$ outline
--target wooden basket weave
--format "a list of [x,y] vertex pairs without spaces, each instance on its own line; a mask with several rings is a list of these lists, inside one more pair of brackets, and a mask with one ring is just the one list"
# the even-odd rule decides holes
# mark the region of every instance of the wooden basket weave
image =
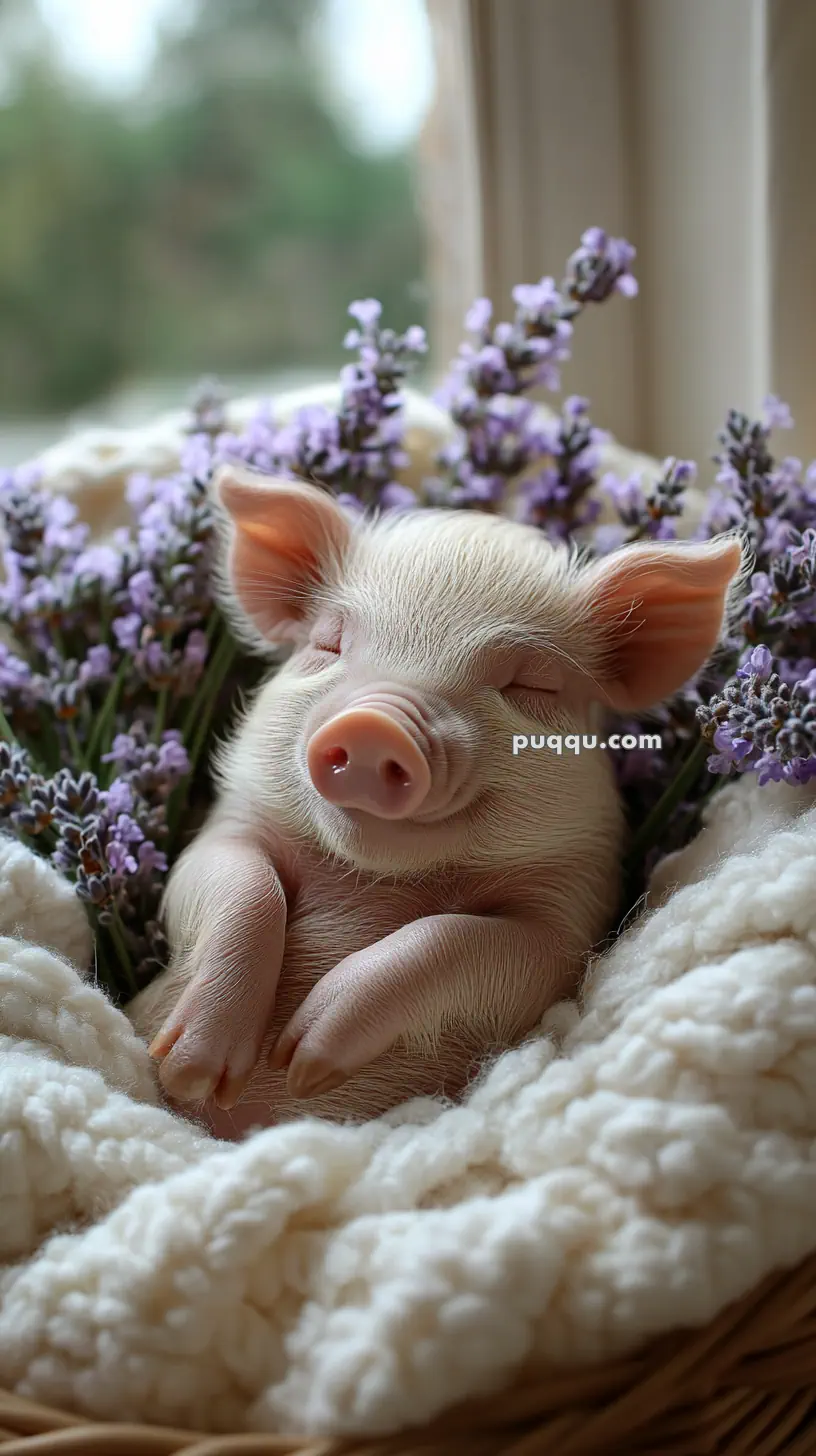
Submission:
[[770,1279],[701,1330],[660,1341],[633,1358],[574,1372],[560,1372],[518,1384],[506,1393],[458,1407],[424,1427],[388,1439],[339,1441],[274,1435],[209,1435],[154,1426],[95,1424],[0,1391],[0,1456],[177,1456],[381,1456],[596,1456],[806,1456],[816,1452],[816,1255],[793,1271]]

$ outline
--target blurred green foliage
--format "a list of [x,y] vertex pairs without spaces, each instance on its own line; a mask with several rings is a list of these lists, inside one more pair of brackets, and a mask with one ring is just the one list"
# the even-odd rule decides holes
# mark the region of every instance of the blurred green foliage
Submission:
[[[90,401],[125,379],[335,366],[341,359],[348,301],[358,296],[380,296],[389,322],[399,329],[424,318],[422,240],[408,156],[370,157],[352,151],[320,97],[320,83],[304,40],[319,0],[198,0],[186,29],[164,35],[144,95],[120,104],[89,95],[57,66],[45,43],[23,52],[0,106],[0,398],[5,414],[61,410]],[[11,0],[19,21],[35,0]]]

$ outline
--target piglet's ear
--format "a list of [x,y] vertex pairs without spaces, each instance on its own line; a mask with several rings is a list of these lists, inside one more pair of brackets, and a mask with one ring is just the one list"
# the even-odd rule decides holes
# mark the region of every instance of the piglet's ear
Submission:
[[713,652],[722,632],[729,586],[741,568],[742,549],[738,539],[726,538],[696,545],[672,544],[633,545],[621,549],[588,568],[584,580],[592,618],[602,627],[606,651],[598,678],[605,700],[618,711],[640,710],[664,700],[691,679]]
[[221,469],[214,482],[215,495],[233,526],[226,564],[229,589],[245,615],[268,640],[284,640],[297,635],[292,628],[310,613],[312,592],[337,571],[351,534],[350,520],[328,492],[304,483],[263,476],[241,468],[228,466]]

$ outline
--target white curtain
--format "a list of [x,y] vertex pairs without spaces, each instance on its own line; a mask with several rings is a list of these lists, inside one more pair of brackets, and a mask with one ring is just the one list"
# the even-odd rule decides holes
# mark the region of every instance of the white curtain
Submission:
[[754,412],[771,389],[791,404],[798,428],[784,440],[785,451],[816,456],[816,413],[810,404],[814,374],[816,266],[816,3],[812,0],[428,0],[436,37],[440,101],[428,132],[435,140],[435,185],[425,190],[431,229],[430,267],[440,354],[455,344],[466,302],[480,290],[508,309],[512,284],[559,271],[583,227],[598,224],[635,242],[641,294],[634,304],[616,299],[579,322],[567,385],[591,396],[595,421],[635,448],[707,461],[728,407]]

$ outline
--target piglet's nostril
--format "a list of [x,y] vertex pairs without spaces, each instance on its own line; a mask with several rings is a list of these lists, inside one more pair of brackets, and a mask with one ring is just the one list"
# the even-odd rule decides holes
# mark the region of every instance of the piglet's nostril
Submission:
[[341,772],[348,766],[349,758],[348,753],[341,747],[336,747],[328,750],[325,756],[327,764],[335,774]]
[[411,777],[407,770],[395,760],[392,759],[387,761],[383,766],[382,772],[387,781],[398,787],[409,787],[411,782]]

